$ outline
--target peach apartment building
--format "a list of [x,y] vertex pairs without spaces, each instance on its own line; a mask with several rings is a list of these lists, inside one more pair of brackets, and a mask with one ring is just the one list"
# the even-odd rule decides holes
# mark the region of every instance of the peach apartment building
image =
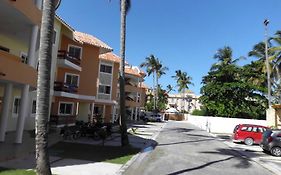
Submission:
[[14,1],[8,0],[2,0],[0,3],[0,79],[0,142],[5,141],[5,135],[7,131],[15,131],[16,133],[15,143],[22,143],[22,136],[24,128],[29,129],[33,129],[35,126],[30,123],[34,122],[34,117],[31,115],[27,117],[28,114],[35,111],[34,104],[30,104],[31,97],[36,88],[37,74],[38,42],[39,27],[41,23],[41,18],[42,14],[41,12],[42,0],[36,0]]
[[[107,45],[93,36],[76,31],[62,19],[57,15],[54,24],[54,32],[52,56],[51,79],[51,100],[50,123],[57,126],[62,126],[66,124],[74,124],[75,120],[81,120],[88,121],[89,117],[97,115],[105,122],[113,122],[118,117],[118,74],[120,62],[120,58],[112,53],[112,49]],[[40,30],[42,0],[30,0],[20,1],[4,0],[0,2],[0,22],[1,26],[0,31],[0,142],[5,141],[5,136],[6,132],[12,131],[16,132],[15,143],[22,143],[23,130],[33,130],[35,125],[37,73],[39,42],[39,34]],[[132,97],[133,101],[127,100],[126,105],[131,111],[130,116],[133,117],[144,104],[145,95],[142,95],[143,87],[136,88],[143,80],[144,74],[136,68],[132,68],[138,73],[127,72],[128,79],[133,83],[133,91],[131,86],[126,86],[128,96]]]
[[139,113],[141,109],[145,109],[144,108],[146,97],[146,86],[144,86],[143,82],[146,75],[145,73],[136,66],[131,66],[127,65],[125,68],[125,87],[126,103],[125,101],[127,115],[129,120],[139,120]]

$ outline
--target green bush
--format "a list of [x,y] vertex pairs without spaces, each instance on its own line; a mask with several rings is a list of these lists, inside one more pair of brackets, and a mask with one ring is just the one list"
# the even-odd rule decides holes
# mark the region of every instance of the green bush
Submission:
[[200,109],[195,109],[192,113],[192,115],[203,116],[207,116],[208,115],[206,109],[204,108]]

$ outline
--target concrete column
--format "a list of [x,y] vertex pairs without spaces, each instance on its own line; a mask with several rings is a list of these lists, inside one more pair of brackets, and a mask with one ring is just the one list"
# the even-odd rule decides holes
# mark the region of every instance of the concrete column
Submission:
[[135,109],[131,108],[131,120],[133,120],[133,114],[134,110]]
[[12,91],[13,87],[12,83],[7,83],[4,92],[3,104],[2,109],[2,115],[0,119],[0,142],[4,142],[5,140],[5,136],[7,125],[9,113],[11,107],[12,101]]
[[22,138],[24,129],[25,119],[28,113],[29,99],[29,85],[24,85],[22,89],[20,105],[20,107],[17,122],[16,132],[16,136],[15,143],[22,143]]
[[138,107],[136,107],[135,110],[135,115],[134,119],[137,120],[137,115],[138,117],[137,113],[138,115]]
[[32,27],[30,40],[28,54],[28,65],[29,65],[35,68],[37,67],[37,63],[36,65],[37,60],[35,54],[36,50],[37,40],[38,36],[39,28],[37,25],[33,25]]

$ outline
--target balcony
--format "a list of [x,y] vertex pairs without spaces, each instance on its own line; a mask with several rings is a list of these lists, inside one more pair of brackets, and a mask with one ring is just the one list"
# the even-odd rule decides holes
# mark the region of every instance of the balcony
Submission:
[[71,93],[77,93],[78,91],[78,87],[74,85],[67,84],[63,82],[59,82],[57,81],[55,82],[54,83],[54,89],[55,91],[59,91]]
[[75,125],[76,120],[76,116],[74,115],[51,115],[50,118],[50,125],[53,126],[58,126],[62,125],[60,126],[69,125],[67,126],[71,125]]
[[21,62],[21,58],[18,57],[7,52],[0,50],[0,80],[9,81],[22,84],[28,84],[33,87],[36,87],[37,77],[37,70],[32,67],[28,65]]
[[60,67],[74,69],[80,71],[82,70],[80,64],[81,64],[81,60],[78,58],[77,58],[70,56],[68,52],[64,50],[59,50],[58,53],[57,57],[58,59],[58,66]]

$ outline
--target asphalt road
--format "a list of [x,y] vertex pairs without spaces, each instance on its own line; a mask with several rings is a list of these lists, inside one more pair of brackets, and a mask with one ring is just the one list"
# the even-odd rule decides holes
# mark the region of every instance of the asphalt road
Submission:
[[169,121],[165,127],[160,133],[156,140],[158,144],[155,149],[141,154],[134,162],[123,174],[128,175],[176,175],[180,174],[197,175],[272,175],[272,173],[251,160],[242,157],[222,142],[213,137],[206,132],[188,123]]

